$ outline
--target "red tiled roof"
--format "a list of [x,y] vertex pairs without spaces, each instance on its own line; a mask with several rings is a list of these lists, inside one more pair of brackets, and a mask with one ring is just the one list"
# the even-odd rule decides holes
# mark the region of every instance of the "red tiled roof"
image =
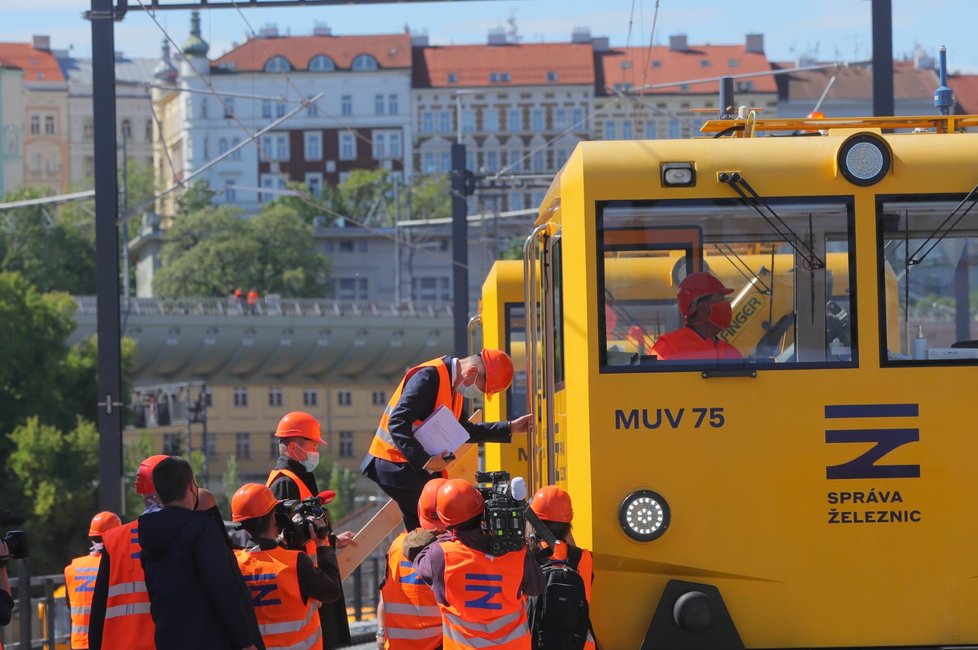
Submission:
[[[444,87],[503,87],[537,85],[593,85],[595,78],[592,48],[590,44],[572,43],[538,43],[532,44],[428,46],[414,49],[413,88]],[[451,73],[455,81],[448,81]]]
[[262,71],[269,58],[277,55],[285,57],[291,64],[294,70],[307,70],[310,61],[314,56],[323,55],[330,57],[338,69],[349,70],[354,58],[361,54],[368,54],[374,57],[381,69],[411,67],[411,38],[409,34],[394,34],[390,35],[326,36],[294,36],[269,38],[255,37],[212,62],[212,68],[227,68],[231,65],[233,71],[242,72]]
[[0,61],[4,66],[22,69],[24,74],[24,81],[32,82],[37,81],[64,81],[64,77],[56,58],[51,52],[35,49],[32,45],[25,43],[0,43]]
[[978,75],[972,74],[968,75],[954,75],[948,81],[948,86],[952,88],[954,92],[956,103],[964,114],[978,114]]
[[[622,48],[616,48],[596,54],[600,90],[628,85],[635,89],[646,85],[690,81],[707,78],[714,79],[719,76],[769,71],[771,67],[764,53],[747,52],[744,45],[693,45],[684,50],[672,50],[666,46]],[[702,93],[718,93],[719,82],[714,80],[701,83],[688,83],[684,90],[676,86],[644,91],[651,94]],[[748,78],[740,81],[752,83],[752,92],[776,93],[776,84],[773,76],[767,75]]]

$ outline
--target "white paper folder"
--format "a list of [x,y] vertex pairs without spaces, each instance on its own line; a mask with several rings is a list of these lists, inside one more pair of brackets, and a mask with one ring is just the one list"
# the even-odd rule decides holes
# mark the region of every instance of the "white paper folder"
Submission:
[[442,406],[430,415],[414,433],[415,438],[422,444],[426,452],[432,456],[441,456],[448,453],[453,453],[469,439],[469,434],[461,425],[450,409]]

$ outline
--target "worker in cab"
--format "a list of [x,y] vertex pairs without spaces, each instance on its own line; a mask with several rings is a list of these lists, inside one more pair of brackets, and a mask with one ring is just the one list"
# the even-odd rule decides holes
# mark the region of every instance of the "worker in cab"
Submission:
[[[489,397],[508,388],[513,381],[514,371],[512,360],[505,352],[487,348],[479,354],[459,359],[446,356],[425,362],[408,370],[393,393],[382,415],[370,447],[360,469],[399,505],[407,531],[419,527],[417,505],[424,485],[435,476],[440,476],[448,462],[444,457],[429,455],[414,434],[424,421],[442,406],[450,410],[457,420],[462,417],[463,398]],[[468,442],[510,442],[513,434],[527,433],[531,427],[532,415],[525,415],[511,422],[473,423],[463,418],[460,423],[469,435]]]
[[322,647],[322,629],[318,612],[319,604],[337,602],[342,596],[340,575],[335,556],[327,536],[321,536],[310,523],[309,532],[316,549],[317,560],[316,564],[304,551],[284,549],[277,541],[281,529],[276,519],[275,510],[279,502],[268,487],[251,482],[238,489],[231,498],[232,520],[249,534],[254,544],[235,553],[240,571],[251,590],[261,634],[267,648],[317,649]]
[[[275,437],[279,439],[279,457],[266,482],[277,501],[304,499],[319,495],[316,478],[313,472],[320,462],[319,448],[326,445],[319,420],[307,412],[295,411],[283,415],[276,428]],[[324,604],[318,611],[323,632],[324,647],[329,648],[349,645],[351,639],[344,596],[341,591],[340,597]],[[349,530],[330,537],[329,545],[337,550],[353,542],[354,533]],[[305,545],[305,551],[314,561],[318,561],[318,553],[315,541],[311,540]],[[334,565],[337,561],[333,553],[330,560]],[[329,568],[338,571],[338,566]]]
[[[547,585],[541,595],[531,598],[528,604],[529,620],[534,650],[545,650],[551,648],[596,650],[595,638],[588,614],[590,606],[593,580],[593,557],[591,551],[574,545],[572,533],[573,509],[570,496],[564,489],[551,485],[537,490],[530,503],[531,509],[558,541],[553,549],[549,549],[532,528],[528,526],[528,548],[540,563],[547,580]],[[564,575],[567,569],[576,573],[578,577]]]
[[498,556],[489,554],[491,538],[482,531],[484,500],[473,484],[461,479],[449,479],[440,487],[436,499],[436,512],[449,532],[422,550],[414,562],[420,578],[431,587],[443,617],[443,647],[447,650],[491,647],[506,650],[531,650],[531,641],[523,597],[540,595],[544,586],[544,576],[538,563],[525,548]]
[[[94,650],[115,650],[123,647],[129,650],[155,650],[155,627],[150,611],[150,602],[140,558],[142,549],[139,543],[138,520],[110,529],[103,534],[103,548],[93,594],[89,635],[90,647]],[[162,507],[153,482],[153,471],[168,455],[154,455],[144,460],[137,469],[134,488],[144,501],[144,516],[159,511]]]
[[446,481],[442,477],[430,481],[424,486],[418,505],[419,528],[414,531],[403,531],[392,541],[387,554],[387,568],[384,580],[380,587],[380,596],[377,612],[377,650],[436,650],[442,647],[442,616],[431,588],[418,577],[413,563],[408,556],[412,543],[407,542],[410,535],[414,547],[427,545],[445,532],[445,525],[437,518],[437,492]]
[[659,360],[738,360],[743,358],[739,350],[717,336],[731,326],[732,307],[727,297],[733,290],[725,287],[719,279],[707,272],[697,272],[686,276],[679,285],[677,296],[678,307],[685,324],[679,329],[659,336],[651,350]]
[[119,516],[114,513],[106,511],[95,515],[91,521],[88,534],[91,547],[89,553],[73,559],[64,571],[66,592],[71,622],[70,645],[72,650],[89,649],[89,623],[92,603],[103,546],[103,534],[122,525]]

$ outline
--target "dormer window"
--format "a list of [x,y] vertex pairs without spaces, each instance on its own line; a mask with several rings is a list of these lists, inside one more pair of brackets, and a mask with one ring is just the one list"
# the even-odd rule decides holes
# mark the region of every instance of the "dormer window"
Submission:
[[308,67],[309,71],[322,72],[336,71],[336,66],[333,60],[329,57],[325,55],[317,55],[311,59]]
[[710,67],[711,63],[710,60],[706,59],[702,59],[700,62],[701,67],[706,68],[706,67]]
[[547,82],[557,82],[558,80],[558,73],[555,71],[548,71],[547,74]]
[[447,83],[452,84],[456,84],[458,81],[458,77],[457,73],[453,72],[449,72],[447,75]]
[[355,71],[374,71],[379,69],[379,66],[376,60],[373,56],[366,54],[362,54],[354,57],[351,68]]
[[652,60],[651,63],[651,67],[657,69],[661,68],[663,63],[659,60]]
[[270,58],[266,63],[263,70],[268,73],[273,73],[288,72],[293,68],[286,58],[282,56],[277,55]]
[[739,60],[735,58],[730,58],[732,59],[728,59],[728,67],[738,67],[739,65]]
[[491,72],[489,76],[490,83],[503,83],[511,81],[511,77],[510,73],[506,72]]

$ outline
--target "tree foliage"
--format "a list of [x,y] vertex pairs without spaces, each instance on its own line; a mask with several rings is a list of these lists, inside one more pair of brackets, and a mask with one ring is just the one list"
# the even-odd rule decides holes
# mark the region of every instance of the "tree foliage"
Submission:
[[448,175],[434,175],[424,177],[411,188],[411,213],[412,219],[435,219],[451,217],[451,189]]
[[154,292],[163,297],[195,296],[223,296],[238,288],[255,288],[263,294],[278,293],[287,297],[312,297],[324,295],[329,269],[329,259],[315,250],[311,225],[295,212],[282,205],[272,205],[252,219],[243,219],[240,211],[226,206],[206,208],[180,216],[166,234],[161,253],[162,267],[154,279]]

